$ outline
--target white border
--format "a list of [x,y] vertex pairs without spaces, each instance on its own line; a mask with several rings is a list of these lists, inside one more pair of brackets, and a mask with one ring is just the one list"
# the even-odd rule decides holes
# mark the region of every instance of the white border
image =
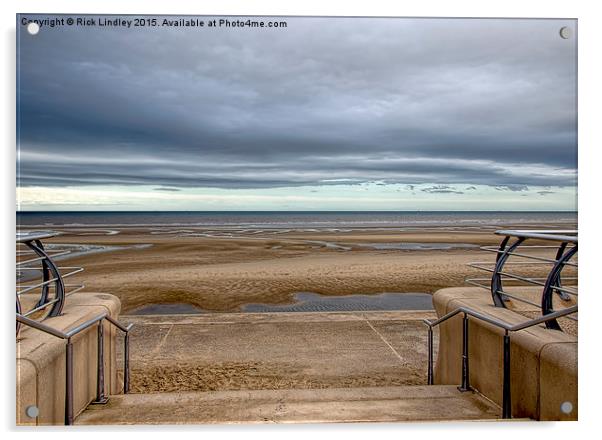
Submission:
[[[49,1],[21,0],[12,4],[1,3],[3,48],[2,88],[5,101],[1,109],[4,140],[2,163],[2,223],[0,248],[3,292],[2,320],[6,335],[2,340],[3,359],[2,366],[2,425],[11,436],[65,436],[65,429],[46,429],[42,432],[14,429],[14,367],[11,360],[14,353],[12,302],[14,255],[13,251],[15,220],[14,214],[15,202],[15,12],[58,13],[89,13],[279,15],[302,15],[484,17],[544,17],[579,18],[579,211],[581,243],[580,284],[583,293],[580,332],[580,392],[579,401],[580,423],[502,424],[385,424],[264,426],[159,428],[151,427],[135,427],[146,437],[163,438],[173,430],[179,436],[213,438],[217,436],[261,438],[305,438],[309,436],[344,436],[348,438],[361,438],[373,433],[380,438],[399,438],[406,435],[469,438],[521,436],[553,438],[575,437],[596,426],[599,420],[600,366],[599,318],[594,317],[594,312],[601,309],[600,288],[596,286],[596,275],[601,274],[602,248],[596,229],[600,227],[600,169],[600,88],[598,84],[602,75],[599,55],[601,38],[602,18],[595,7],[596,2],[509,0],[494,2],[467,0],[443,1],[426,0],[411,3],[374,0],[327,1],[323,0],[288,1],[205,1],[198,5],[186,0],[142,1],[110,0],[89,2],[61,0]],[[110,430],[130,437],[138,434],[130,429],[99,428],[100,432],[89,429],[74,435],[96,438],[106,437]]]

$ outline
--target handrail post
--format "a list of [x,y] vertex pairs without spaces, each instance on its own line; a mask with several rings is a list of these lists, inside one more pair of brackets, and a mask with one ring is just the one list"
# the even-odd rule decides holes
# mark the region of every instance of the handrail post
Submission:
[[104,375],[104,320],[100,320],[98,324],[97,361],[97,395],[96,400],[91,403],[95,404],[104,404],[108,402],[108,398],[105,396]]
[[469,343],[468,339],[469,335],[468,333],[469,329],[469,320],[468,315],[464,312],[463,319],[463,337],[462,344],[463,348],[462,355],[462,384],[458,389],[463,392],[471,390],[469,379],[469,359],[468,357]]
[[73,345],[70,338],[68,338],[66,348],[66,377],[65,404],[65,425],[73,425]]
[[512,419],[511,397],[511,393],[510,348],[510,337],[507,330],[504,335],[503,344],[503,391],[502,414],[502,419]]
[[433,331],[432,326],[428,326],[428,361],[427,384],[432,386],[434,382],[433,371]]
[[124,338],[124,394],[129,393],[130,383],[129,357],[129,331],[126,330]]

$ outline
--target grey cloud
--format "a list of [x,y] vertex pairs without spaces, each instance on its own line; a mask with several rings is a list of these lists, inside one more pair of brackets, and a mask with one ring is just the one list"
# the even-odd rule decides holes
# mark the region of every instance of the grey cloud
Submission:
[[524,185],[497,185],[499,186],[495,186],[495,189],[499,191],[511,191],[516,192],[527,191],[529,190],[528,186]]
[[155,191],[160,191],[173,192],[177,192],[181,190],[178,188],[165,187],[161,187],[159,188],[154,188]]
[[465,188],[466,191],[470,191],[478,189],[474,186],[469,186]]
[[368,182],[415,185],[436,182],[489,185],[510,189],[531,185],[571,186],[576,184],[575,42],[558,38],[558,27],[573,22],[558,20],[460,20],[289,18],[287,30],[228,30],[45,28],[33,39],[20,27],[18,140],[22,152],[18,175],[21,185],[162,185],[169,187],[261,188],[314,185],[353,184]]
[[438,193],[443,194],[447,193],[464,194],[464,192],[460,191],[459,192],[456,188],[446,185],[435,185],[425,188],[421,189],[421,191],[429,193]]
[[[519,189],[512,183],[521,178],[533,185],[564,184],[574,184],[575,175],[570,173],[558,176],[523,174],[516,174],[521,164],[503,166],[490,162],[486,171],[480,162],[461,161],[458,166],[445,161],[435,161],[431,159],[403,160],[393,164],[387,161],[340,157],[336,158],[316,157],[296,161],[293,169],[288,162],[242,163],[225,163],[206,161],[195,163],[176,162],[152,163],[136,163],[134,158],[120,163],[104,163],[99,159],[72,155],[68,160],[60,156],[35,156],[37,160],[29,160],[28,155],[23,153],[19,176],[31,184],[56,186],[73,185],[83,182],[87,184],[141,184],[186,187],[256,188],[317,185],[360,185],[364,180],[370,182],[379,181],[384,184],[397,184],[409,181],[425,184],[438,180],[460,184],[469,178],[491,186],[504,181],[508,185],[497,188],[501,190]],[[338,179],[332,179],[332,175],[338,175]]]

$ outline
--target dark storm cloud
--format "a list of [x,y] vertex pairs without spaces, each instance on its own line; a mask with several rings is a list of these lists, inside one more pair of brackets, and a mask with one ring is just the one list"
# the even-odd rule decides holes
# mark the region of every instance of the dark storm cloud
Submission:
[[20,185],[70,186],[112,184],[147,184],[171,188],[194,187],[254,188],[372,182],[414,184],[438,182],[491,185],[511,189],[529,185],[558,186],[576,185],[575,41],[558,37],[558,27],[573,23],[559,20],[434,20],[289,18],[287,29],[156,29],[44,28],[33,38],[20,29],[18,126],[21,152],[19,167]]

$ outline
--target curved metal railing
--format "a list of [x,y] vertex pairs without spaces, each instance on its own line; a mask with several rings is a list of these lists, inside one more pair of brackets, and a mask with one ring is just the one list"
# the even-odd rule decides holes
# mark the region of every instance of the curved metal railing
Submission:
[[[58,267],[54,259],[71,254],[71,250],[55,247],[48,249],[42,244],[42,240],[54,237],[61,233],[41,231],[43,232],[18,232],[16,236],[17,249],[16,254],[17,259],[16,266],[16,313],[21,316],[34,318],[40,321],[48,317],[58,316],[62,313],[66,297],[84,288],[84,284],[65,284],[65,279],[83,271],[82,267],[66,266]],[[16,333],[19,334],[20,322],[16,322]]]
[[[563,270],[568,267],[577,268],[576,258],[578,247],[577,230],[498,230],[496,234],[504,237],[499,247],[483,246],[482,250],[496,253],[495,262],[473,262],[468,266],[491,273],[491,278],[468,278],[467,283],[490,290],[494,304],[498,307],[506,307],[506,302],[511,299],[540,308],[543,317],[554,313],[554,294],[568,307],[577,302],[578,292],[577,275],[562,275]],[[542,288],[538,302],[521,294],[518,286],[536,286]],[[546,328],[562,330],[556,319],[545,320]],[[536,266],[552,266],[545,274],[535,270]],[[528,270],[541,273],[534,275],[524,274]],[[516,287],[511,292],[503,286],[511,286]],[[565,316],[569,319],[576,321],[577,316]],[[521,269],[522,273],[511,268]]]
[[[65,400],[65,425],[72,425],[74,420],[73,393],[73,349],[72,338],[98,323],[97,364],[97,397],[92,403],[102,404],[108,401],[104,388],[104,322],[106,321],[124,333],[124,375],[123,392],[128,394],[130,381],[129,364],[129,333],[134,324],[124,326],[105,312],[67,331],[58,330],[41,322],[45,318],[60,316],[65,305],[65,299],[70,295],[85,288],[84,284],[65,284],[64,279],[84,271],[81,267],[66,266],[62,267],[57,266],[53,258],[66,256],[73,251],[54,247],[50,250],[45,248],[41,240],[54,237],[62,234],[57,232],[27,232],[16,234],[17,254],[16,273],[17,277],[16,300],[16,331],[18,337],[21,324],[25,325],[66,341],[66,377]],[[27,311],[23,311],[22,302],[23,295],[30,295],[29,302],[35,305]]]

